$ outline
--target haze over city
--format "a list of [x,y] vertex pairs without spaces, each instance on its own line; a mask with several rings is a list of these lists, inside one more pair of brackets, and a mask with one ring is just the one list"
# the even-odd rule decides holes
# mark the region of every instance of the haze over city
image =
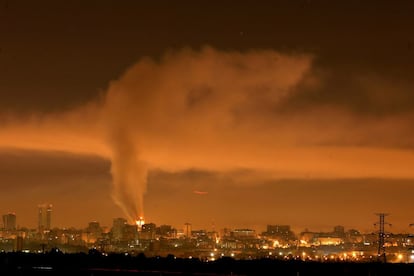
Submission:
[[150,222],[180,226],[189,221],[195,228],[247,227],[263,231],[267,224],[283,224],[299,230],[306,228],[323,231],[338,225],[374,232],[375,212],[389,212],[394,231],[409,232],[408,224],[414,222],[411,210],[414,188],[413,117],[414,93],[413,4],[407,1],[308,1],[244,2],[178,1],[125,2],[111,1],[58,3],[54,1],[2,1],[0,8],[0,212],[16,212],[18,225],[37,227],[37,204],[48,202],[53,204],[53,227],[85,227],[91,220],[110,226],[114,217],[123,217],[132,222],[142,216]]

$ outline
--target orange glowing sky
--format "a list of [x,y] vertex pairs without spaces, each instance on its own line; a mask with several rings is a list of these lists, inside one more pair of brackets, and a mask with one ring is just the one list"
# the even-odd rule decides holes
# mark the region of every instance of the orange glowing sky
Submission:
[[50,202],[54,205],[53,225],[82,227],[94,219],[110,227],[113,217],[125,217],[132,221],[144,214],[147,221],[181,227],[186,221],[194,224],[193,228],[249,227],[264,231],[266,224],[290,224],[295,229],[327,230],[338,224],[367,231],[373,231],[374,213],[387,212],[396,230],[409,231],[408,224],[412,222],[410,194],[414,191],[413,110],[414,105],[413,60],[411,7],[378,1],[374,12],[368,3],[316,1],[276,2],[270,4],[238,3],[229,1],[219,7],[209,2],[194,3],[183,1],[175,4],[159,1],[149,4],[106,2],[91,4],[74,1],[64,6],[53,2],[34,6],[30,3],[3,4],[0,8],[0,32],[5,34],[0,42],[0,184],[3,192],[0,198],[0,212],[16,211],[19,225],[35,227],[37,203]]

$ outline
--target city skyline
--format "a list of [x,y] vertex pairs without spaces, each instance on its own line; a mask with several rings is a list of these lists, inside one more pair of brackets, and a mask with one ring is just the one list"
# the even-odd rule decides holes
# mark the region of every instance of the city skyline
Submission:
[[404,233],[391,233],[385,230],[385,226],[391,226],[385,219],[389,214],[382,213],[376,214],[379,219],[378,232],[374,233],[364,233],[356,229],[348,229],[341,225],[337,225],[326,231],[314,231],[307,229],[300,232],[294,232],[290,225],[270,224],[260,231],[248,228],[222,229],[218,230],[194,229],[192,223],[185,223],[182,229],[163,224],[145,223],[141,218],[141,224],[129,224],[125,218],[114,218],[111,227],[102,226],[98,221],[89,222],[86,228],[78,229],[72,227],[68,228],[44,227],[41,218],[44,210],[47,214],[47,219],[50,223],[52,205],[42,203],[39,207],[39,229],[33,229],[15,227],[16,216],[12,214],[3,216],[4,227],[0,229],[1,249],[2,253],[13,252],[28,254],[70,254],[87,253],[104,257],[120,253],[124,256],[130,256],[167,257],[195,259],[207,262],[225,258],[251,260],[263,259],[292,260],[324,262],[373,262],[414,263],[413,235]]
[[[51,1],[41,3],[0,1],[0,190],[0,212],[16,212],[18,226],[21,221],[32,227],[40,226],[35,207],[44,202],[53,203],[53,225],[82,227],[94,220],[108,226],[113,218],[122,217],[132,223],[142,217],[149,221],[178,226],[190,221],[196,228],[227,227],[250,227],[259,229],[270,223],[291,225],[300,229],[326,230],[337,224],[366,231],[374,229],[375,213],[389,212],[396,232],[409,231],[408,224],[414,222],[411,212],[414,187],[413,99],[414,41],[412,34],[414,5],[408,2],[368,1],[335,2],[327,1],[228,2],[221,4],[204,1],[156,1],[149,3],[107,1],[96,3],[73,2],[64,4]],[[47,219],[42,215],[43,225],[47,228]]]
[[[378,233],[379,229],[379,221],[375,221],[370,228],[358,229],[349,225],[339,224],[326,224],[320,228],[311,228],[305,225],[301,229],[296,225],[292,225],[281,222],[268,222],[262,225],[248,225],[244,224],[240,225],[233,225],[229,222],[223,225],[217,225],[213,222],[207,227],[203,223],[200,225],[194,225],[189,221],[177,225],[168,223],[161,221],[156,221],[146,220],[142,217],[136,223],[130,222],[124,217],[118,217],[110,218],[111,223],[106,224],[96,220],[89,221],[80,226],[70,225],[52,225],[52,213],[53,205],[49,203],[37,204],[37,227],[23,224],[17,224],[17,218],[16,213],[10,212],[2,215],[3,219],[3,223],[1,229],[5,231],[20,231],[23,229],[30,229],[42,234],[47,233],[54,229],[87,229],[94,225],[108,231],[114,231],[110,229],[118,228],[122,225],[128,225],[136,227],[137,231],[141,232],[143,225],[152,225],[168,226],[182,233],[184,237],[188,236],[193,231],[221,232],[224,230],[233,230],[248,229],[259,233],[267,229],[267,232],[275,230],[268,230],[277,227],[287,227],[294,232],[331,232],[335,233],[339,229],[350,231],[357,230],[364,234],[372,233]],[[386,233],[413,235],[411,229],[414,223],[409,223],[403,226],[399,225],[396,229],[394,224],[388,223],[389,213],[374,213],[375,216],[383,215],[387,217],[385,225],[387,229]],[[335,231],[328,231],[333,229]]]
[[223,229],[194,229],[191,223],[185,222],[182,229],[169,225],[149,223],[140,218],[140,223],[129,224],[125,218],[113,218],[112,227],[103,226],[97,221],[89,222],[86,228],[78,229],[73,227],[65,228],[51,227],[51,215],[53,206],[49,204],[39,204],[39,229],[30,229],[23,227],[16,227],[16,214],[8,214],[3,216],[4,227],[0,229],[1,247],[2,252],[15,252],[29,254],[47,254],[52,253],[76,254],[82,252],[106,257],[110,254],[117,254],[121,253],[125,256],[143,254],[142,256],[156,257],[195,258],[204,262],[214,261],[224,258],[251,260],[255,259],[292,260],[324,262],[370,262],[413,263],[414,259],[413,240],[414,234],[388,232],[385,228],[391,226],[385,218],[390,214],[382,213],[375,214],[379,219],[375,225],[379,231],[366,233],[361,232],[357,229],[349,229],[341,225],[336,225],[327,231],[315,231],[307,229],[296,233],[288,224],[267,224],[265,229],[259,231],[247,228]]

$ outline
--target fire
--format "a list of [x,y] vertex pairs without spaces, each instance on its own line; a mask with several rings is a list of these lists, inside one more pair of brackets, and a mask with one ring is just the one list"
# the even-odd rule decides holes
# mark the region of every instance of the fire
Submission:
[[145,222],[143,217],[139,217],[139,219],[135,221],[135,222],[139,229],[143,228],[142,227],[145,223]]

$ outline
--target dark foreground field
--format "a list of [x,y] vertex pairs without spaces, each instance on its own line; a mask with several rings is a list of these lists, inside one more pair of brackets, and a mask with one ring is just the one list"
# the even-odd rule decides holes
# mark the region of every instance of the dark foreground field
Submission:
[[289,261],[280,261],[268,259],[241,261],[225,258],[212,262],[205,262],[195,259],[177,259],[172,256],[165,258],[146,258],[142,255],[133,257],[120,254],[105,256],[98,254],[67,254],[57,253],[35,254],[13,253],[0,253],[0,275],[102,275],[281,275],[294,276],[317,275],[360,275],[369,276],[392,275],[414,275],[414,264],[406,264],[358,263],[334,262],[325,263],[315,262]]

